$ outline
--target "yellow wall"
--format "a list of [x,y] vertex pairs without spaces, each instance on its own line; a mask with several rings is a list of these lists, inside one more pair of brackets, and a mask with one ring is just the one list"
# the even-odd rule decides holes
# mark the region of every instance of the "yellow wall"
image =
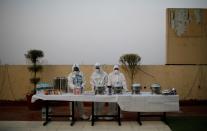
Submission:
[[[160,83],[163,89],[172,88],[176,88],[179,95],[180,95],[180,99],[207,99],[207,66],[199,66],[187,65],[179,66],[151,65],[143,65],[141,67],[142,71],[139,71],[135,81],[141,83],[143,87],[145,86],[147,87],[146,91],[150,91],[149,88],[150,84],[155,82]],[[0,65],[0,100],[20,100],[25,99],[26,94],[32,87],[29,81],[31,74],[27,69],[27,65]],[[42,78],[42,81],[47,82],[52,82],[52,79],[57,76],[67,76],[71,70],[71,65],[45,65],[43,72],[39,74]],[[87,90],[90,90],[90,84],[89,82],[90,76],[93,70],[93,66],[89,65],[81,66],[81,70],[85,73],[87,85],[86,83]],[[104,66],[104,70],[109,73],[112,69],[112,65]],[[126,74],[128,84],[129,84],[129,80]]]

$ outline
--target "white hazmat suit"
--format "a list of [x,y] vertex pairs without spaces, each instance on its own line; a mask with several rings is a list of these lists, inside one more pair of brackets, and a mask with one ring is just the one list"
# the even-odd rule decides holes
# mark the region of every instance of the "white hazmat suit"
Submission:
[[[96,63],[95,66],[95,70],[92,74],[91,76],[91,80],[90,82],[92,87],[92,91],[96,92],[95,91],[95,88],[98,87],[105,87],[105,91],[107,89],[107,85],[108,79],[107,73],[105,72],[101,69],[101,65],[98,63]],[[94,103],[94,113],[97,115],[101,115],[104,107],[104,103],[102,102],[98,102]]]
[[[85,79],[83,74],[80,70],[80,68],[78,64],[74,64],[72,67],[72,71],[69,75],[68,77],[68,81],[69,89],[72,90],[75,88],[80,88],[84,89],[85,83]],[[76,112],[77,111],[79,110],[79,114],[82,119],[88,119],[88,117],[84,114],[84,110],[83,107],[84,107],[82,102],[75,102],[74,106],[75,105]],[[71,103],[70,106],[71,108]]]
[[[110,73],[108,77],[108,85],[114,87],[123,87],[123,92],[124,92],[128,91],[126,81],[124,74],[119,71],[119,67],[118,65],[114,65],[113,70],[114,71]],[[113,115],[117,113],[117,104],[115,103],[109,103],[109,115]]]

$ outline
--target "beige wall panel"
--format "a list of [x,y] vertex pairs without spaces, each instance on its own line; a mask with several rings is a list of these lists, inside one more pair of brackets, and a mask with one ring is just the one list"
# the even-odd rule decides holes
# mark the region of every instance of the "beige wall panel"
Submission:
[[[142,87],[146,86],[146,89],[142,88],[142,91],[150,91],[150,85],[153,83],[160,83],[163,89],[176,88],[179,95],[180,95],[180,99],[207,99],[207,82],[206,84],[207,78],[207,66],[175,66],[153,65],[143,65],[140,70],[139,70],[135,79],[135,82],[141,83]],[[11,65],[7,66],[0,66],[0,100],[25,100],[25,95],[33,86],[30,84],[29,79],[31,77],[31,73],[27,69],[27,65]],[[68,76],[69,72],[71,72],[71,65],[48,65],[44,67],[43,72],[39,75],[42,77],[42,81],[47,82],[52,82],[53,78],[59,76]],[[90,77],[93,70],[93,66],[89,65],[80,66],[86,77],[86,90],[91,90],[90,81]],[[113,66],[109,65],[106,65],[102,68],[108,73],[112,71]],[[129,79],[127,74],[125,74],[129,90],[131,90],[129,84]]]
[[167,64],[207,64],[207,43],[207,9],[203,9],[203,19],[202,23],[198,24],[196,23],[195,16],[192,9],[189,10],[190,12],[191,19],[190,24],[189,23],[186,27],[187,29],[185,33],[180,36],[177,36],[175,32],[171,27],[169,16],[169,8],[167,11]]

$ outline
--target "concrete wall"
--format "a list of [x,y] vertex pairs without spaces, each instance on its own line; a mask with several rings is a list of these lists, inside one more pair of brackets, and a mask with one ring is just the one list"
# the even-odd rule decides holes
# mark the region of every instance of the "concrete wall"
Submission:
[[147,65],[162,65],[166,63],[166,8],[207,8],[207,0],[0,0],[0,63],[12,65],[17,64],[25,64],[24,53],[30,49],[42,49],[45,53],[45,57],[43,63],[50,65],[52,64],[57,65],[78,63],[83,64],[93,64],[97,61],[100,61],[105,64],[115,64],[120,56],[125,53],[138,53],[142,58],[142,64]]

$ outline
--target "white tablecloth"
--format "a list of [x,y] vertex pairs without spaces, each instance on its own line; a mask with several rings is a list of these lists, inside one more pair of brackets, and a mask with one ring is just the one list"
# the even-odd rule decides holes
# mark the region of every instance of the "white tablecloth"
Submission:
[[141,94],[137,95],[133,95],[128,93],[120,95],[98,95],[88,94],[76,95],[68,93],[69,94],[55,95],[45,95],[41,94],[33,95],[32,100],[32,102],[34,102],[39,99],[43,100],[62,101],[73,101],[92,102],[114,102],[118,103],[121,109],[121,110],[125,111],[136,112],[174,112],[179,111],[179,96],[177,95],[160,95],[152,94],[148,92],[141,92]]
[[170,112],[179,111],[179,96],[177,95],[157,95],[149,93],[142,93],[139,95],[125,95],[118,97],[118,101],[117,102],[122,110],[126,111],[135,112]]

